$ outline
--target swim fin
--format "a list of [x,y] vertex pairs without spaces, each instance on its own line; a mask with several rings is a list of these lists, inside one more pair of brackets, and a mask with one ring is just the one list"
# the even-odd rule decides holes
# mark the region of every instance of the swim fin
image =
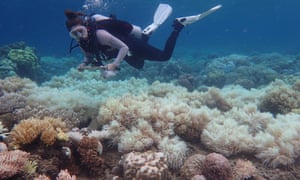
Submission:
[[207,16],[216,11],[222,7],[222,5],[218,5],[202,13],[197,15],[189,16],[184,17],[176,18],[177,21],[184,26],[188,25],[200,20],[201,19]]
[[172,12],[172,7],[170,5],[161,3],[157,8],[154,15],[153,19],[153,23],[148,26],[143,30],[143,34],[146,35],[150,35],[162,24],[163,24],[170,15]]

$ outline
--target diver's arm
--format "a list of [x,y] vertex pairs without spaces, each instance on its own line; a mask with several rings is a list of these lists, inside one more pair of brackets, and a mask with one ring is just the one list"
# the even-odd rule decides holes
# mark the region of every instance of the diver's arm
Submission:
[[119,50],[117,56],[113,62],[114,63],[108,64],[108,70],[115,70],[115,68],[119,66],[121,62],[125,57],[128,54],[129,50],[128,46],[123,42],[108,32],[104,30],[97,30],[96,34],[99,42],[102,45],[106,45],[108,46]]
[[94,57],[93,54],[86,52],[83,50],[82,49],[84,56],[83,61],[84,62],[80,64],[77,68],[80,72],[81,71],[88,65],[92,62]]

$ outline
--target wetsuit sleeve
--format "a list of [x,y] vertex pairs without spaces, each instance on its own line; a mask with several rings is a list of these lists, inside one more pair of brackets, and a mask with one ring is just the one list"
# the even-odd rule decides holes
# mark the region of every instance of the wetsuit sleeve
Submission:
[[123,42],[119,39],[108,32],[104,30],[97,30],[96,34],[99,42],[102,45],[106,45],[113,48],[118,49],[118,53],[116,58],[115,59],[113,63],[114,64],[117,66],[119,66],[120,62],[124,59],[127,54],[129,50],[128,46]]

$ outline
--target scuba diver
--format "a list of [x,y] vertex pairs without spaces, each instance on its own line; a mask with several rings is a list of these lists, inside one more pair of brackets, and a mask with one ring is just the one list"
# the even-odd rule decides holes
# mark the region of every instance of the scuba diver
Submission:
[[[203,18],[221,8],[221,4],[216,6],[203,13],[196,15],[176,18],[173,23],[173,29],[166,42],[163,51],[149,44],[148,40],[151,34],[168,18],[172,11],[172,7],[167,4],[159,4],[153,18],[153,23],[148,26],[143,30],[138,26],[129,23],[125,21],[119,20],[113,17],[107,17],[99,14],[87,15],[83,13],[69,10],[65,10],[65,14],[67,18],[66,25],[67,28],[71,37],[76,40],[78,44],[83,51],[84,55],[83,63],[78,66],[78,70],[82,71],[82,70],[96,67],[102,69],[102,76],[105,78],[115,76],[123,59],[130,65],[138,69],[142,69],[145,60],[156,61],[168,61],[171,57],[179,34],[184,27],[197,21]],[[108,61],[112,59],[114,60],[110,63],[104,64],[103,62]],[[71,44],[70,50],[73,48]]]

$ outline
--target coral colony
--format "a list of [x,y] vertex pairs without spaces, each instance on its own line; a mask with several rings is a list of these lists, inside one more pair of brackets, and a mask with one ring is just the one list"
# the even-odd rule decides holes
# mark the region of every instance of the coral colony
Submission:
[[[114,80],[102,80],[97,71],[80,73],[73,68],[63,75],[57,75],[38,84],[32,80],[31,75],[22,74],[16,66],[30,69],[43,68],[40,63],[45,60],[44,65],[49,66],[47,58],[41,58],[35,55],[32,49],[21,43],[1,51],[5,64],[0,71],[3,76],[0,81],[0,133],[1,137],[0,148],[0,179],[47,179],[70,180],[81,179],[126,180],[137,179],[165,180],[169,179],[188,180],[204,179],[208,180],[283,179],[300,179],[300,164],[296,162],[300,154],[300,83],[299,76],[291,75],[293,67],[285,74],[274,65],[267,70],[258,71],[249,62],[258,61],[260,65],[269,64],[268,57],[281,59],[286,57],[276,54],[247,57],[240,55],[232,55],[210,59],[199,76],[193,73],[192,67],[186,71],[174,61],[159,68],[149,65],[153,72],[158,73],[163,67],[165,72],[175,72],[180,74],[161,75],[159,82],[147,71],[143,76],[150,78],[138,78],[141,74],[128,70],[137,76]],[[300,67],[296,62],[294,66]]]

